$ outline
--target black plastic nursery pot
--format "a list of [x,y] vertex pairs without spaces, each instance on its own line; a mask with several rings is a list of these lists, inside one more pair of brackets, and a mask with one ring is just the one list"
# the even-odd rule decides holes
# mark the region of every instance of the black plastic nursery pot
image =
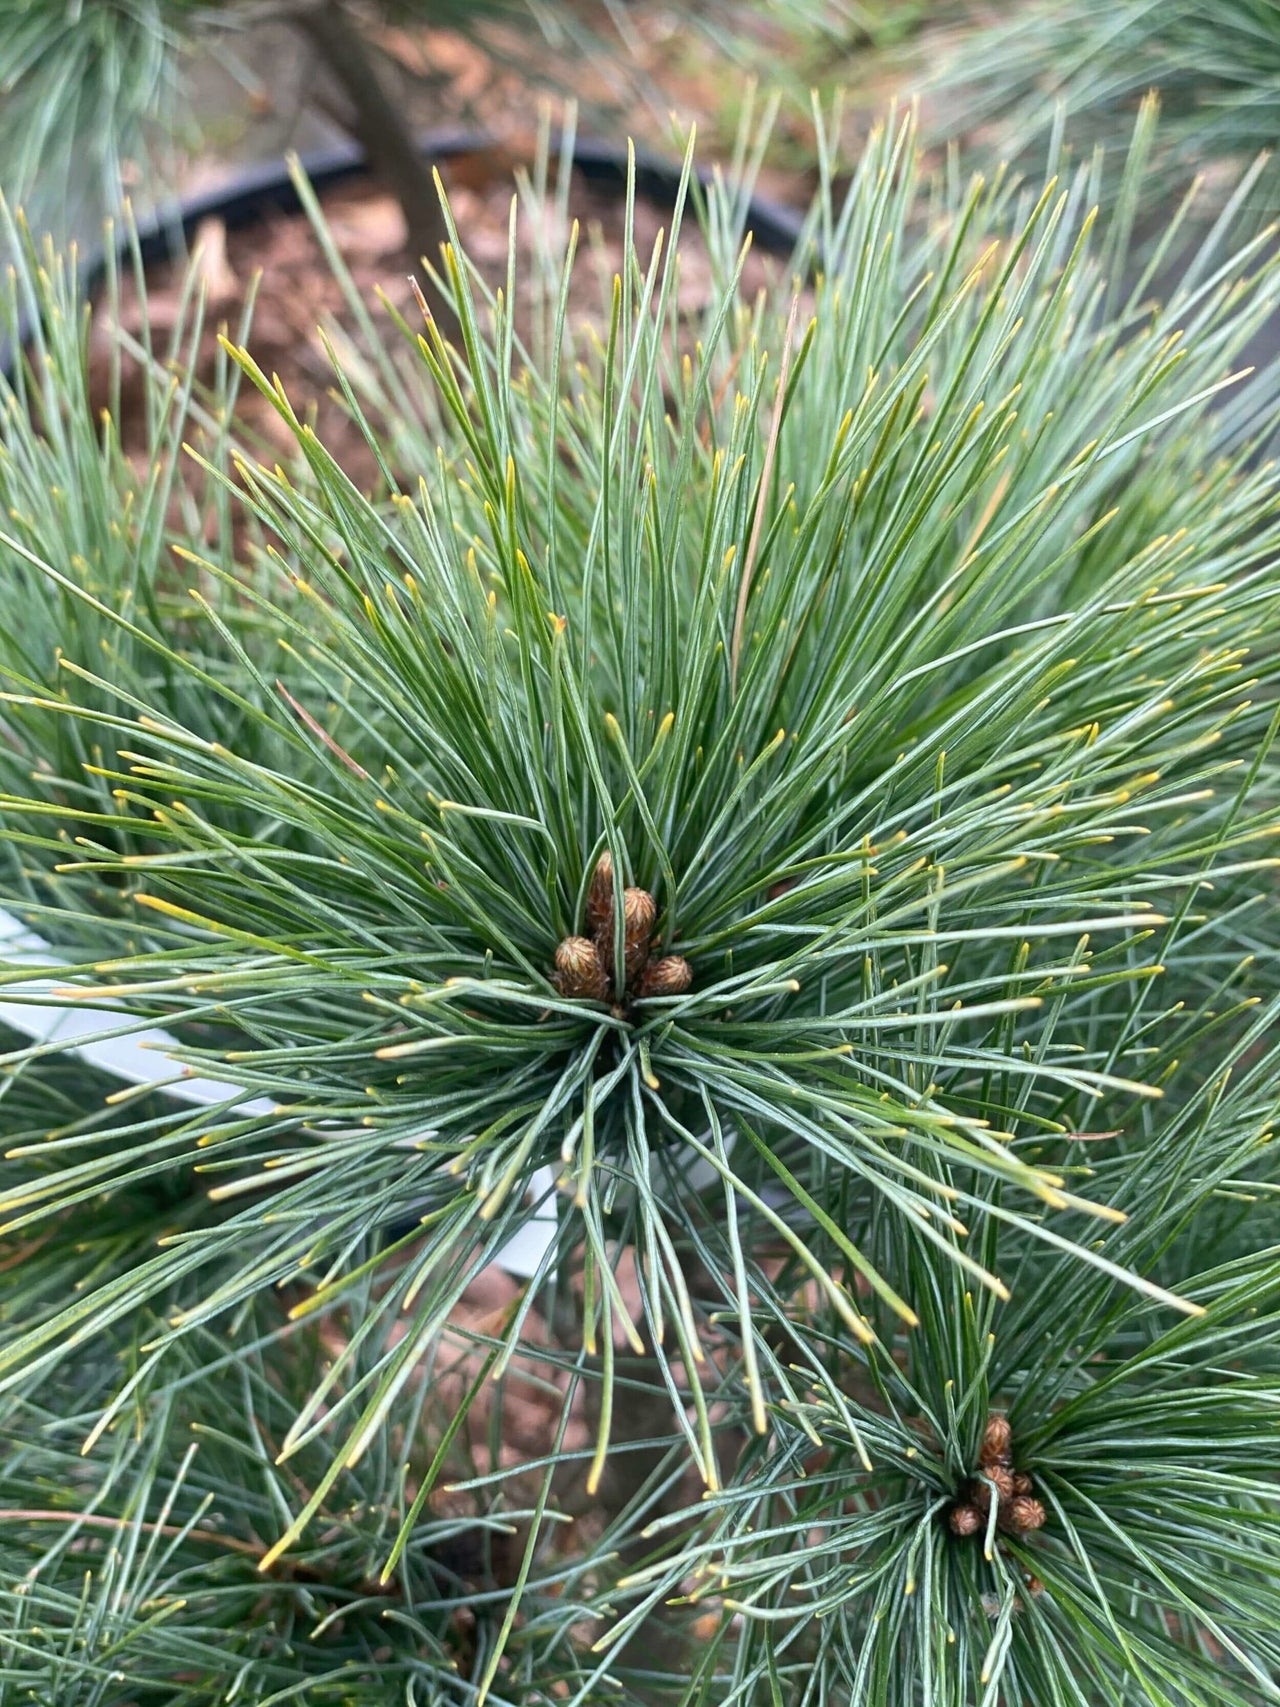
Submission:
[[[269,161],[243,168],[221,186],[185,199],[166,212],[140,223],[136,231],[137,252],[146,267],[180,258],[205,220],[218,218],[228,230],[243,230],[275,214],[300,214],[304,208],[295,181],[283,161]],[[575,135],[570,152],[571,163],[587,183],[622,197],[626,191],[630,161],[627,148],[603,139]],[[790,256],[803,233],[804,221],[794,210],[771,198],[753,195],[748,205],[746,224],[756,246],[769,255]],[[356,143],[345,141],[301,157],[302,172],[318,196],[369,174],[365,153]],[[681,168],[653,152],[635,152],[635,193],[658,209],[673,207],[682,175]],[[418,140],[424,158],[445,162],[493,148],[495,139],[483,131],[452,128],[425,133]],[[87,294],[94,294],[107,271],[105,253],[91,257],[83,275]],[[0,372],[12,372],[14,351],[0,338]],[[120,262],[133,253],[134,239],[123,235],[116,246]],[[700,184],[710,184],[714,173],[707,168],[694,168]]]
[[[173,217],[153,222],[140,235],[144,263],[172,258],[182,240],[189,241],[203,220],[218,216],[230,230],[253,224],[271,212],[296,213],[303,210],[297,190],[286,168],[277,161],[244,169],[225,185],[181,203]],[[626,188],[629,160],[627,147],[593,137],[574,137],[571,162],[588,183],[623,194]],[[790,255],[801,235],[804,221],[793,210],[768,197],[754,196],[750,200],[747,223],[756,244],[769,254]],[[303,172],[318,195],[368,173],[365,153],[354,143],[344,142],[302,157]],[[651,152],[635,152],[635,193],[658,207],[673,205],[682,175],[680,167]],[[424,158],[445,161],[493,148],[495,139],[480,130],[448,129],[427,133],[418,140]],[[694,168],[699,181],[709,185],[714,174],[708,168]]]

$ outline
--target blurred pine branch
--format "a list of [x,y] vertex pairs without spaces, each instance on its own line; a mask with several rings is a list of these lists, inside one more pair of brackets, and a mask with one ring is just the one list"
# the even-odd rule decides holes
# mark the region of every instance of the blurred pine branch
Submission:
[[[1148,204],[1181,194],[1198,175],[1214,180],[1217,204],[1243,166],[1273,149],[1280,130],[1280,7],[1275,0],[1023,0],[1003,9],[955,4],[935,12],[929,75],[944,131],[985,135],[994,150],[1043,146],[1058,129],[1079,149],[1102,143],[1118,158],[1140,102],[1151,91],[1158,95],[1163,115],[1157,151],[1146,180]],[[1273,213],[1278,199],[1274,168],[1269,166],[1259,184],[1266,210]]]

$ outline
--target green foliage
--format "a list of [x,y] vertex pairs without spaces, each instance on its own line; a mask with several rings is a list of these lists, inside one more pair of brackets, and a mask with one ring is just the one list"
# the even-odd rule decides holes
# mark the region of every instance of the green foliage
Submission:
[[825,9],[824,24],[846,48],[887,48],[909,39],[928,23],[932,7],[927,0],[831,0]]
[[[980,16],[957,35],[956,50],[941,78],[957,97],[953,118],[958,129],[998,118],[1003,142],[1044,138],[1062,112],[1072,136],[1115,144],[1127,134],[1137,105],[1150,89],[1158,92],[1164,114],[1157,162],[1166,190],[1182,188],[1197,172],[1228,173],[1274,146],[1280,115],[1280,7],[1275,0],[1026,0],[995,20]],[[1274,171],[1264,177],[1268,204],[1276,202]],[[1148,192],[1154,202],[1156,179],[1151,177]]]
[[[111,721],[138,701],[159,695],[169,710],[212,741],[239,742],[249,715],[240,656],[247,645],[259,658],[276,650],[246,622],[235,641],[193,615],[209,589],[195,576],[186,584],[174,574],[174,539],[219,541],[221,569],[232,570],[237,534],[250,538],[223,482],[199,479],[182,449],[184,440],[201,448],[213,468],[229,467],[228,422],[237,400],[238,371],[222,357],[213,376],[214,401],[202,403],[192,364],[203,317],[192,280],[165,345],[157,345],[145,325],[141,341],[103,340],[90,378],[89,337],[75,261],[46,248],[42,259],[26,230],[9,225],[6,244],[23,262],[10,276],[4,332],[15,350],[22,325],[31,328],[25,358],[0,388],[6,423],[0,454],[7,518],[6,572],[0,592],[7,680],[34,696],[22,724],[9,724],[1,767],[5,792],[28,792],[32,768],[42,773],[51,814],[30,819],[43,844],[52,828],[65,852],[75,839],[119,856],[143,848],[103,767],[117,740]],[[58,848],[22,859],[9,839],[6,893],[22,896],[38,929],[57,940],[68,912],[65,888],[51,904],[46,880]],[[81,889],[86,913],[116,911],[117,879],[105,871]],[[175,675],[155,648],[162,635],[186,641],[185,663]],[[96,686],[83,682],[69,717],[68,672],[79,664],[99,672]],[[113,266],[103,288],[101,315],[111,318],[121,285]],[[64,566],[66,579],[53,589],[33,559]],[[232,807],[229,817],[251,836],[259,820]],[[205,674],[236,686],[228,695],[208,694]],[[87,920],[80,916],[69,939],[83,949]],[[135,442],[121,443],[122,422]]]
[[198,0],[37,0],[7,0],[0,21],[0,190],[16,201],[37,199],[41,214],[65,230],[87,206],[114,205],[120,193],[120,161],[139,157],[144,136],[176,131],[179,115],[177,57],[183,33],[202,11]]
[[[2,1475],[5,1632],[0,1638],[0,1676],[6,1699],[44,1698],[64,1703],[291,1701],[379,1704],[391,1686],[400,1699],[453,1703],[475,1698],[463,1679],[492,1658],[510,1571],[533,1515],[511,1502],[454,1499],[454,1515],[419,1520],[392,1573],[382,1570],[400,1517],[410,1506],[405,1484],[425,1473],[448,1418],[431,1399],[465,1361],[465,1347],[442,1345],[416,1375],[395,1430],[379,1435],[356,1468],[330,1478],[323,1532],[265,1580],[257,1567],[282,1516],[327,1475],[328,1453],[314,1438],[278,1467],[271,1456],[286,1439],[310,1372],[326,1359],[326,1337],[312,1328],[280,1330],[279,1312],[270,1305],[243,1313],[233,1328],[194,1334],[160,1383],[145,1368],[132,1372],[128,1426],[108,1433],[86,1462],[80,1450],[114,1378],[111,1355],[88,1367],[68,1367],[6,1407]],[[539,1571],[526,1590],[524,1626],[505,1654],[495,1701],[521,1701],[532,1680],[545,1689],[556,1675],[539,1624],[574,1616],[573,1574],[551,1566]],[[448,1461],[457,1475],[492,1470],[482,1438],[472,1450],[464,1439]],[[130,1361],[138,1334],[156,1333],[161,1323],[144,1317],[112,1351]]]
[[[0,1494],[9,1639],[0,1678],[57,1702],[318,1700],[422,1700],[1068,1704],[1274,1701],[1280,1590],[1274,1451],[1278,1264],[1269,1147],[1276,1112],[1274,838],[1280,483],[1255,446],[1272,427],[1270,389],[1233,403],[1236,356],[1276,303],[1276,264],[1224,228],[1185,262],[1166,304],[1116,296],[1125,237],[1093,220],[1097,168],[1035,194],[1005,175],[948,189],[919,180],[911,127],[875,133],[841,193],[832,157],[791,276],[755,297],[741,283],[742,187],[711,195],[703,223],[717,290],[694,316],[680,305],[681,199],[669,241],[643,257],[629,238],[596,333],[567,314],[572,248],[495,293],[455,247],[446,259],[460,342],[404,326],[403,349],[335,363],[335,380],[381,462],[379,488],[359,490],[238,334],[208,396],[183,377],[196,306],[168,361],[125,350],[151,384],[145,458],[128,460],[83,382],[84,331],[66,275],[23,262],[41,330],[0,415],[2,815],[10,904],[72,959],[61,1001],[101,1009],[104,1033],[164,1022],[182,1061],[267,1103],[192,1110],[159,1088],[112,1101],[48,1047],[7,1048],[0,1427],[15,1447]],[[600,942],[622,962],[625,883],[656,896],[661,945],[693,968],[687,991],[576,997],[551,976],[606,850],[620,879]],[[991,1415],[1004,1415],[1045,1522],[956,1534]],[[556,1219],[537,1274],[483,1322],[458,1311],[467,1286],[548,1206]],[[297,447],[287,466],[257,462],[230,405],[245,382],[271,400]],[[543,1443],[512,1456],[502,1415],[522,1390],[544,1408]],[[459,1621],[456,1583],[483,1578],[478,1623]]]
[[[997,1248],[1017,1282],[1008,1305],[968,1291],[958,1275],[931,1273],[932,1306],[917,1334],[860,1351],[830,1318],[809,1347],[813,1391],[766,1440],[748,1446],[733,1483],[711,1499],[695,1539],[636,1577],[652,1597],[695,1582],[695,1597],[720,1597],[746,1621],[731,1663],[747,1701],[780,1677],[783,1700],[897,1703],[1158,1701],[1231,1704],[1274,1700],[1277,1490],[1275,1484],[1277,1347],[1275,1213],[1240,1174],[1267,1167],[1278,1098],[1275,1000],[1250,1024],[1239,1079],[1201,1079],[1142,1155],[1131,1149],[1113,1169],[1116,1202],[1144,1206],[1107,1244],[1112,1257],[1176,1279],[1205,1314],[1178,1322],[1137,1295],[1001,1228]],[[1030,1467],[1047,1522],[1034,1535],[956,1537],[943,1520],[976,1462],[983,1423],[993,1409],[1010,1417],[1016,1465]]]

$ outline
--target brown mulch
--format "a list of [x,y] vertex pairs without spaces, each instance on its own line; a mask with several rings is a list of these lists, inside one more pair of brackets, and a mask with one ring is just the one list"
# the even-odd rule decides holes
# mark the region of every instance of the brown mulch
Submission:
[[[369,490],[378,481],[374,458],[341,398],[319,328],[354,331],[349,306],[306,217],[272,210],[260,224],[229,230],[214,216],[197,234],[196,253],[207,307],[196,368],[204,384],[213,378],[219,332],[239,328],[247,296],[254,293],[247,348],[265,375],[279,375],[296,414],[312,421],[324,443],[355,483]],[[358,291],[390,344],[401,339],[379,298],[380,294],[414,326],[421,321],[410,278],[423,272],[406,246],[404,221],[396,201],[365,180],[339,186],[323,196],[324,220]],[[509,154],[499,151],[467,157],[448,170],[450,203],[466,254],[490,289],[506,283],[510,206],[516,188]],[[606,328],[609,285],[623,255],[623,199],[574,173],[568,199],[568,218],[580,221],[578,257],[570,293],[569,320],[573,332]],[[145,307],[130,279],[121,281],[119,326],[136,337],[146,321],[159,350],[182,316],[184,263],[155,266],[148,275]],[[288,454],[294,449],[289,429],[267,400],[244,382],[237,406],[237,429],[264,460]],[[686,315],[704,308],[714,288],[711,262],[689,209],[680,241],[680,304]],[[144,381],[137,371],[126,377],[118,422],[127,451],[146,457]],[[518,226],[518,276],[527,276],[535,242],[559,259],[567,233],[534,229],[528,208],[522,202]],[[639,197],[634,214],[637,250],[646,261],[660,233],[669,230],[670,210]],[[90,354],[103,402],[112,330],[100,305]],[[777,279],[784,263],[753,250],[747,261],[743,286],[749,294]]]

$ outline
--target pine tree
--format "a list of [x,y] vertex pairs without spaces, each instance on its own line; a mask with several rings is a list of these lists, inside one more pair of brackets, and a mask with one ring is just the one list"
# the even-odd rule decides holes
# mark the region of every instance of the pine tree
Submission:
[[[193,379],[198,292],[169,349],[121,345],[118,361],[147,375],[146,456],[128,455],[86,382],[86,322],[71,269],[15,232],[6,318],[33,328],[0,410],[0,805],[6,906],[63,957],[54,991],[15,955],[3,970],[8,1003],[59,1004],[98,1037],[173,1034],[149,1081],[123,1089],[6,1011],[0,1377],[0,1700],[80,1704],[649,1702],[940,1707],[1274,1702],[1280,1673],[1280,1310],[1272,1140],[1277,1106],[1276,718],[1280,481],[1256,448],[1273,427],[1274,388],[1238,383],[1238,352],[1276,305],[1276,262],[1220,226],[1160,304],[1116,296],[1123,241],[1093,216],[1098,167],[1045,186],[922,179],[910,124],[875,132],[849,175],[824,147],[821,187],[788,279],[755,297],[742,286],[743,196],[712,192],[703,219],[716,288],[706,309],[681,308],[683,196],[652,256],[629,242],[597,337],[566,310],[575,248],[492,291],[455,234],[444,265],[460,331],[452,345],[431,317],[334,373],[380,464],[381,485],[362,491],[252,354],[251,327],[229,336],[211,388]],[[266,462],[236,425],[239,387],[257,386],[292,433],[292,458]],[[523,1232],[536,1252],[527,1284],[486,1314],[463,1298]]]

